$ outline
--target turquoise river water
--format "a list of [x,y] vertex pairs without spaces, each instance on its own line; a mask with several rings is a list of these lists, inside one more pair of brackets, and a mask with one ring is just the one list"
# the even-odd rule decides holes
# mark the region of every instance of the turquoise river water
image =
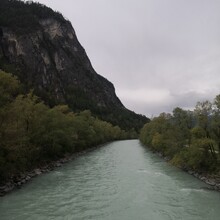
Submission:
[[138,140],[128,141],[119,141],[111,143],[87,153],[47,174],[43,174],[35,178],[18,190],[16,190],[4,197],[0,198],[0,219],[3,220],[101,220],[220,220],[220,193],[206,189],[207,185],[184,172],[170,165],[141,145]]

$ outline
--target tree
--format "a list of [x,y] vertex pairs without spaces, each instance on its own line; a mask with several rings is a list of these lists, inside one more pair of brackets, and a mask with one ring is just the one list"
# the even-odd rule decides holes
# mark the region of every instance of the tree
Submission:
[[205,101],[203,102],[199,102],[197,103],[194,111],[197,118],[197,120],[198,126],[202,127],[205,130],[207,138],[208,137],[210,137],[210,131],[209,133],[210,123],[210,118],[212,114],[213,110],[213,106],[211,102],[209,101]]
[[193,117],[192,112],[188,111],[186,111],[178,107],[173,110],[173,115],[172,120],[174,124],[177,128],[177,129],[181,130],[182,140],[183,138],[186,142],[186,144],[190,144],[190,130],[193,126]]
[[214,100],[214,111],[211,122],[211,128],[213,140],[214,138],[217,143],[218,147],[218,152],[220,157],[220,95],[217,95]]
[[0,71],[0,107],[2,107],[4,106],[15,98],[18,94],[20,90],[20,84],[17,78],[11,74],[5,72],[1,70]]

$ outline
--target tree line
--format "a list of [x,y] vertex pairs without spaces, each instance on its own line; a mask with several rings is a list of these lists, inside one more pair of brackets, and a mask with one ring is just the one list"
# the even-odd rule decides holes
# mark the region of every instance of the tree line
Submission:
[[[79,112],[88,109],[92,112],[92,115],[102,120],[110,122],[114,126],[118,125],[124,130],[128,131],[134,128],[138,133],[145,123],[150,120],[143,115],[139,115],[123,107],[116,107],[114,104],[106,102],[103,106],[97,104],[98,101],[93,94],[92,96],[85,87],[91,82],[97,93],[104,93],[105,87],[104,89],[102,79],[97,80],[94,74],[92,74],[85,69],[83,63],[82,54],[77,57],[76,58],[68,48],[63,48],[65,52],[72,61],[71,67],[71,71],[77,73],[81,77],[77,78],[78,82],[76,86],[75,83],[69,83],[68,77],[62,77],[62,88],[66,92],[62,94],[64,96],[62,102],[68,103],[68,106],[75,112]],[[65,24],[68,22],[61,14],[42,4],[30,1],[14,0],[0,0],[0,43],[2,43],[2,48],[8,48],[8,44],[4,39],[4,32],[11,31],[15,34],[18,39],[22,35],[21,39],[28,37],[30,34],[43,31],[42,28],[41,21],[47,19],[57,20],[61,24]],[[19,61],[16,63],[7,57],[7,52],[5,51],[0,57],[0,69],[18,76],[19,80],[23,83],[24,89],[28,90],[34,87],[34,94],[40,97],[48,105],[52,107],[61,102],[54,91],[55,82],[53,79],[50,87],[44,88],[39,86],[38,76],[35,73],[35,78],[27,77],[27,71],[28,67],[25,63]],[[46,49],[51,59],[54,60],[54,55],[57,51],[57,43],[50,41],[43,32],[43,37],[40,41],[40,48]],[[53,73],[55,67],[53,61],[50,67]],[[103,94],[100,99],[106,99]],[[32,47],[31,45],[27,45],[27,47]]]
[[193,111],[185,110],[178,107],[173,110],[172,114],[162,113],[157,117],[153,118],[150,123],[144,125],[141,131],[140,138],[141,142],[152,149],[154,151],[160,152],[163,156],[170,160],[171,163],[186,170],[194,170],[200,172],[211,172],[218,173],[220,170],[220,95],[217,95],[213,102],[208,101],[198,102]]
[[26,94],[22,94],[22,86],[16,77],[11,74],[4,72],[0,70],[0,182],[4,181],[11,176],[34,168],[45,162],[51,161],[72,153],[84,150],[90,147],[95,146],[110,141],[131,138],[137,138],[137,134],[134,129],[127,132],[123,130],[118,126],[115,126],[92,116],[90,110],[85,110],[81,112],[77,113],[72,112],[67,105],[59,105],[51,108],[44,104],[39,97],[33,94],[33,90]]

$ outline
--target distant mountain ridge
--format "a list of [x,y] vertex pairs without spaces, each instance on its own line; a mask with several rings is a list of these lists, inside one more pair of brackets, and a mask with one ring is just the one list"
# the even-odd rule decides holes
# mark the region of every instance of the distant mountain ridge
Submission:
[[112,83],[100,75],[95,72],[87,55],[84,49],[79,42],[70,22],[64,19],[62,15],[43,5],[38,3],[29,2],[25,3],[17,0],[1,0],[0,5],[0,69],[10,72],[18,76],[20,80],[24,85],[26,91],[31,89],[49,105],[52,106],[59,104],[68,104],[70,108],[77,112],[86,109],[90,109],[93,114],[104,120],[108,121],[125,129],[130,129],[134,127],[137,130],[143,126],[149,119],[144,116],[135,114],[135,113],[125,108],[115,93],[115,89]]

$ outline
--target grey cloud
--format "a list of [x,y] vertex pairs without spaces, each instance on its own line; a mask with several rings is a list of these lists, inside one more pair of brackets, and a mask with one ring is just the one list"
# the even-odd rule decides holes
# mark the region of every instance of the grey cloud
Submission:
[[211,99],[220,92],[220,30],[219,26],[220,20],[220,0],[165,0],[91,0],[38,0],[43,3],[62,13],[71,21],[80,41],[86,50],[96,71],[114,83],[118,96],[126,106],[130,109],[149,116],[158,114],[165,111],[170,111],[177,106],[187,108],[192,108],[196,102],[202,99]]

